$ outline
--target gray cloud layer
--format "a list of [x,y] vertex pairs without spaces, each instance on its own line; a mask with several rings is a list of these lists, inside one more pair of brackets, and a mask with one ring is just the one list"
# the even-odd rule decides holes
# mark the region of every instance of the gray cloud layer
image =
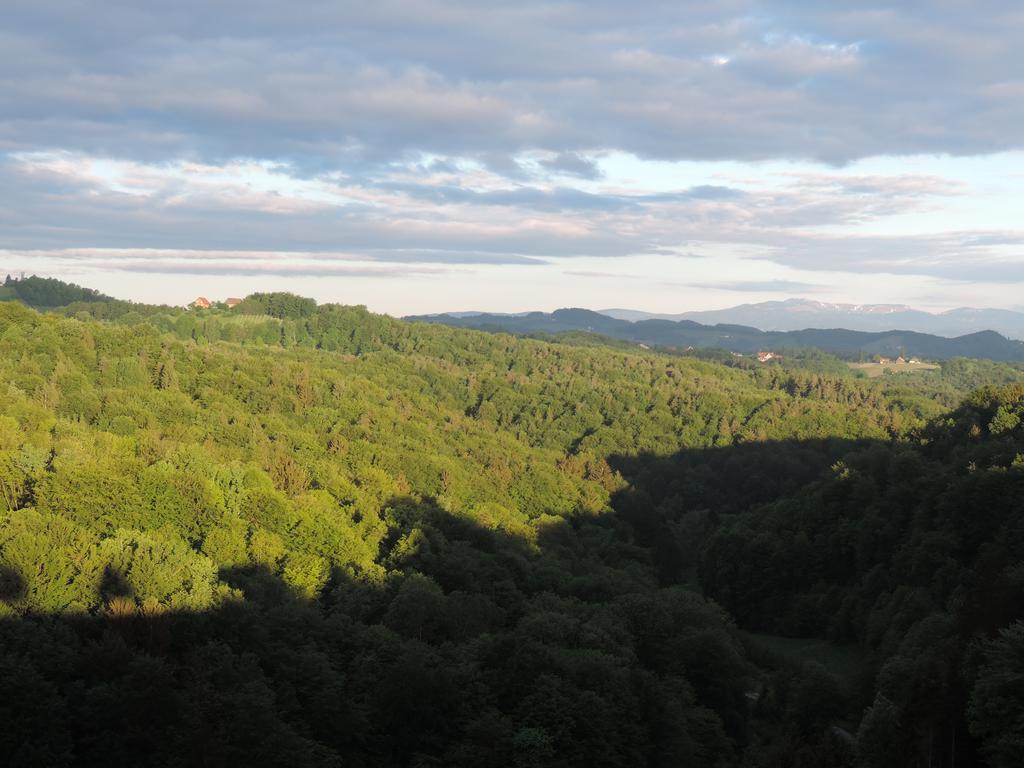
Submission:
[[694,287],[741,292],[751,292],[758,293],[773,292],[796,293],[812,293],[821,289],[821,285],[799,281],[783,280],[755,280],[751,281],[728,281],[694,284]]
[[[891,216],[920,212],[964,191],[955,183],[928,175],[874,176],[807,172],[759,185],[725,181],[651,194],[603,186],[598,158],[615,151],[666,160],[811,160],[833,165],[870,156],[924,153],[981,154],[1024,147],[1024,58],[1017,54],[1024,16],[1018,2],[934,0],[893,3],[726,0],[619,2],[411,0],[287,3],[276,0],[180,0],[170,3],[99,0],[5,0],[0,41],[0,249],[48,252],[70,249],[133,249],[142,254],[95,262],[124,270],[378,276],[426,264],[542,264],[554,257],[679,253],[705,244],[747,247],[756,257],[800,270],[923,275],[956,281],[1024,282],[1022,232],[973,231],[907,235],[829,234],[827,227],[855,228]],[[257,191],[208,179],[212,165],[227,168],[241,157],[279,164],[281,178],[331,186],[312,195]],[[795,279],[704,282],[734,291],[811,291],[817,284]],[[128,190],[86,166],[89,157],[115,158],[142,169]],[[301,252],[306,257],[275,267],[264,259],[227,253]]]
[[415,151],[497,159],[535,148],[556,152],[548,167],[586,178],[595,171],[578,152],[615,148],[647,157],[706,159],[811,158],[834,163],[871,155],[932,152],[983,153],[1023,146],[1024,58],[1017,55],[1024,24],[1020,4],[1011,1],[870,3],[725,0],[698,2],[563,2],[548,0],[479,3],[468,0],[391,0],[296,4],[262,0],[127,2],[111,0],[6,0],[0,43],[0,150],[59,148],[153,160],[179,155],[211,160],[240,156],[287,159],[306,171],[396,161]]
[[[203,271],[197,259],[216,260],[221,271],[230,252],[248,253],[256,275],[267,269],[258,253],[300,253],[308,256],[285,268],[289,274],[321,275],[327,267],[309,260],[355,260],[396,264],[540,264],[557,257],[676,253],[693,256],[684,244],[726,244],[750,249],[751,256],[805,271],[920,274],[958,281],[1023,281],[1021,258],[1006,258],[1005,251],[1024,247],[1022,232],[958,232],[916,236],[837,235],[820,232],[821,225],[855,225],[929,208],[938,199],[958,193],[958,186],[930,176],[864,177],[792,173],[785,184],[756,191],[704,185],[665,194],[594,193],[559,187],[542,189],[524,185],[483,192],[434,178],[394,180],[370,178],[328,185],[353,203],[330,204],[274,194],[249,195],[244,178],[207,189],[144,169],[117,181],[147,192],[124,192],[74,156],[49,162],[0,161],[0,250],[52,252],[67,248],[193,251],[188,270]],[[731,283],[705,285],[740,290],[808,291],[812,286],[802,281]],[[166,271],[184,271],[185,261],[166,255],[149,257]],[[146,259],[138,258],[130,271],[140,271]],[[94,250],[74,258],[98,259]]]

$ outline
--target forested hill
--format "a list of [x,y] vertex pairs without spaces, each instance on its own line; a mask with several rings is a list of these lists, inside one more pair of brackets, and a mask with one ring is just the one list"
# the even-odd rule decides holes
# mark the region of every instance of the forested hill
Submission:
[[532,312],[522,315],[495,315],[491,314],[411,316],[405,319],[475,329],[523,334],[553,334],[571,331],[586,331],[644,344],[678,348],[694,347],[699,348],[714,347],[747,354],[762,350],[777,350],[811,348],[845,356],[855,356],[860,354],[896,356],[902,354],[938,360],[960,357],[985,358],[1004,361],[1024,361],[1024,342],[1008,339],[993,331],[982,331],[954,338],[949,338],[910,331],[863,332],[840,329],[813,329],[783,332],[767,332],[741,325],[704,325],[688,320],[677,321],[654,319],[631,322],[583,309],[562,309],[549,313]]
[[36,308],[54,308],[61,307],[77,302],[92,302],[111,301],[111,298],[95,290],[68,283],[54,278],[45,278],[34,276],[17,278],[7,275],[0,287],[0,300],[15,300]]
[[115,302],[85,302],[45,315],[11,302],[0,304],[0,737],[8,765],[719,766],[968,765],[1018,766],[1024,709],[1016,688],[1021,670],[1023,396],[1015,385],[967,395],[963,385],[1018,372],[957,361],[927,380],[861,380],[777,365],[733,367],[699,359],[532,340],[397,320],[284,295],[257,295],[233,310],[188,311]]

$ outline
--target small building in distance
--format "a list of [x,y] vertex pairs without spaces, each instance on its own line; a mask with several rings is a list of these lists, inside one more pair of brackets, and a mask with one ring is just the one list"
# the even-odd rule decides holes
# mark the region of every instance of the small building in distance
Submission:
[[757,354],[757,360],[760,362],[767,362],[776,359],[780,359],[781,355],[778,354],[771,351],[759,351]]
[[225,299],[224,303],[229,309],[234,307],[240,304],[242,300],[239,298],[232,297]]
[[210,308],[211,304],[210,300],[205,297],[200,296],[191,303],[190,307],[195,308],[202,309],[206,309]]

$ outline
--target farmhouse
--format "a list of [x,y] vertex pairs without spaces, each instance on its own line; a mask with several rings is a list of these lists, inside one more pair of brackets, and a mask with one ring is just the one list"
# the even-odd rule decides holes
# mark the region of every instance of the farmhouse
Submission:
[[[216,303],[204,296],[200,296],[193,301],[189,306],[195,309],[209,309]],[[232,297],[224,300],[223,305],[230,309],[239,305],[243,301],[239,298]]]
[[759,362],[766,362],[770,361],[774,359],[780,359],[781,355],[778,354],[771,351],[759,351],[757,354],[757,358]]

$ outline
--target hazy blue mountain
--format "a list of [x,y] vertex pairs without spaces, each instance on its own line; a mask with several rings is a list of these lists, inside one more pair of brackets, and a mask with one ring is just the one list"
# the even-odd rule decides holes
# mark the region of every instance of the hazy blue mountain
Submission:
[[685,319],[711,325],[721,323],[740,324],[768,331],[792,331],[810,328],[840,328],[862,331],[886,331],[896,328],[948,337],[954,337],[982,330],[993,330],[1012,339],[1024,339],[1024,313],[1009,310],[960,308],[941,313],[931,313],[901,305],[863,305],[827,303],[800,299],[790,299],[742,305],[719,310],[695,311],[673,314],[650,313],[637,310],[623,309],[601,310],[601,314],[618,319],[638,322],[651,319],[678,320]]
[[686,319],[687,313],[653,313],[640,310],[636,310],[620,308],[611,308],[609,309],[598,310],[599,313],[617,319],[635,322],[652,319],[671,320],[675,321],[677,320]]
[[524,312],[518,313],[490,313],[482,311],[463,311],[461,312],[456,312],[442,313],[457,317],[471,317],[489,314],[504,317],[517,317],[528,314]]
[[523,334],[552,334],[573,331],[585,331],[642,344],[676,348],[720,348],[744,354],[765,350],[776,351],[811,347],[842,356],[904,354],[930,359],[946,359],[954,357],[972,357],[1006,361],[1024,361],[1024,342],[1009,339],[993,331],[986,330],[952,338],[906,330],[890,330],[871,332],[843,329],[808,329],[796,331],[765,331],[739,324],[706,325],[690,320],[649,319],[636,321],[623,320],[585,309],[568,308],[549,313],[533,312],[517,316],[483,314],[467,316],[441,315],[407,317],[406,320],[430,322],[489,331]]

